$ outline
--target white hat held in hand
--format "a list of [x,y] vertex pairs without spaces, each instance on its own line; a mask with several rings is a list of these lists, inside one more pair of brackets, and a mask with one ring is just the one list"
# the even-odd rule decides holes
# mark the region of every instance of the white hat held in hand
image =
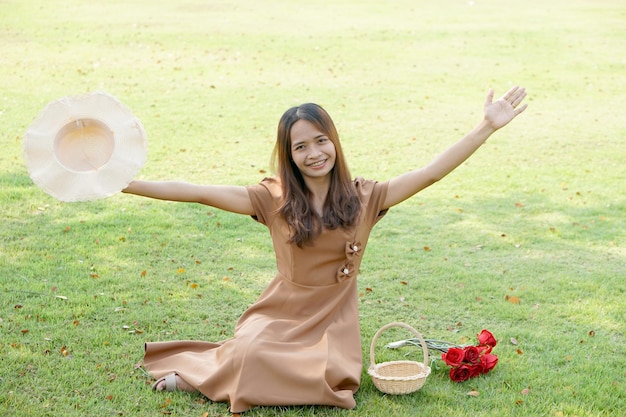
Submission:
[[86,95],[61,98],[48,104],[26,131],[23,143],[24,156],[31,179],[47,193],[64,202],[91,200],[107,197],[119,192],[131,182],[146,161],[147,153],[147,142],[145,130],[139,121],[126,106],[109,94],[102,92],[97,92]]

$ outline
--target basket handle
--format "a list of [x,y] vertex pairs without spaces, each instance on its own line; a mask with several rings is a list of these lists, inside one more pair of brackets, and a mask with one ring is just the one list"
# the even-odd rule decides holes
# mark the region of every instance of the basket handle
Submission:
[[428,351],[425,340],[421,334],[415,329],[409,325],[405,323],[399,322],[392,322],[382,327],[377,331],[372,340],[370,348],[370,367],[375,366],[375,349],[377,340],[384,331],[392,327],[401,327],[406,329],[410,331],[415,334],[418,338],[420,342],[423,351],[424,357],[424,365],[428,368]]

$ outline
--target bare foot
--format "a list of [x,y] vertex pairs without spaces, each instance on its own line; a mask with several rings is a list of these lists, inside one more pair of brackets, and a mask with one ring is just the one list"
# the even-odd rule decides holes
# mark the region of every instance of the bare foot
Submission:
[[[179,390],[189,392],[196,392],[197,390],[184,381],[184,380],[177,375],[176,376],[176,384],[177,390]],[[158,382],[155,387],[156,392],[157,391],[164,391],[166,388],[166,381],[163,379]]]

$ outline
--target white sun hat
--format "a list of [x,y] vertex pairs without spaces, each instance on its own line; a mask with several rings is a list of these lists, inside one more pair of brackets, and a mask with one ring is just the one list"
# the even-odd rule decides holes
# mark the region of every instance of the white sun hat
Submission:
[[29,127],[24,135],[23,146],[25,162],[32,180],[47,193],[62,201],[84,201],[108,197],[119,192],[127,186],[138,173],[145,162],[147,155],[147,140],[145,131],[141,123],[126,106],[112,96],[104,92],[96,92],[86,95],[61,98],[48,104]]

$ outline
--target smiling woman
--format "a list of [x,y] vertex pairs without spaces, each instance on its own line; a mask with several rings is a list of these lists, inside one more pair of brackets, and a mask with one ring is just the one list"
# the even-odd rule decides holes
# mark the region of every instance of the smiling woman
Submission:
[[334,122],[324,108],[312,103],[308,103],[289,109],[284,113],[279,122],[277,138],[272,157],[274,168],[278,174],[283,185],[284,197],[280,210],[287,222],[292,225],[292,236],[290,240],[300,246],[314,238],[320,231],[322,227],[333,229],[341,225],[348,226],[353,224],[360,208],[360,202],[354,193],[349,170]]
[[156,379],[155,390],[197,390],[212,400],[230,402],[231,412],[244,412],[257,405],[329,405],[344,408],[355,408],[354,395],[359,388],[362,365],[356,278],[371,231],[390,207],[404,200],[449,173],[471,155],[493,133],[525,110],[525,90],[514,86],[499,100],[493,102],[493,91],[488,92],[484,107],[484,117],[477,127],[426,166],[385,182],[351,178],[333,121],[324,109],[311,103],[291,108],[284,113],[279,122],[274,156],[279,176],[265,179],[256,185],[223,187],[161,182],[133,181],[124,192],[150,197],[175,201],[198,202],[248,215],[269,228],[276,256],[277,274],[255,303],[244,312],[236,325],[234,337],[217,343],[198,341],[147,342],[144,363],[146,368]]
[[[268,160],[276,139],[276,124],[283,111],[301,102],[318,102],[334,117],[351,173],[370,179],[384,180],[427,164],[434,155],[471,128],[480,111],[481,93],[492,85],[506,90],[514,79],[532,90],[531,108],[443,181],[392,209],[372,230],[358,277],[359,336],[365,343],[385,323],[400,320],[414,325],[427,336],[465,343],[482,323],[504,341],[494,373],[470,381],[479,398],[468,402],[468,386],[450,383],[446,366],[433,366],[433,375],[419,393],[401,397],[380,395],[363,369],[354,412],[328,407],[264,407],[248,411],[246,417],[330,417],[422,415],[626,416],[626,312],[624,308],[626,257],[626,202],[623,194],[626,81],[624,74],[624,21],[626,2],[610,0],[443,1],[411,0],[222,1],[218,0],[153,1],[1,0],[0,5],[0,222],[0,414],[81,417],[88,415],[228,415],[226,403],[213,403],[200,393],[155,394],[141,368],[132,368],[143,356],[144,341],[187,340],[221,341],[235,335],[235,323],[279,271],[265,226],[251,220],[250,193],[238,186],[257,183],[270,172]],[[32,182],[21,152],[24,133],[45,104],[58,97],[105,89],[131,108],[146,128],[151,148],[139,178],[159,180],[180,179],[198,184],[236,184],[198,197],[242,209],[243,217],[200,204],[172,204],[120,195],[104,200],[70,204],[53,199]],[[336,270],[313,269],[322,284],[350,280],[363,246],[319,248],[337,252]],[[284,245],[276,255],[284,272],[283,260],[298,245]],[[320,366],[316,355],[299,372]],[[521,304],[506,302],[506,295],[519,297]],[[265,384],[264,374],[250,378]],[[297,273],[295,280],[313,279]]]
[[[312,123],[305,120],[299,120],[292,126],[292,155],[294,163],[305,179],[308,177],[317,178],[325,178],[326,176],[334,166],[336,153],[334,145],[325,134],[319,131]],[[308,186],[312,185],[309,182]]]

